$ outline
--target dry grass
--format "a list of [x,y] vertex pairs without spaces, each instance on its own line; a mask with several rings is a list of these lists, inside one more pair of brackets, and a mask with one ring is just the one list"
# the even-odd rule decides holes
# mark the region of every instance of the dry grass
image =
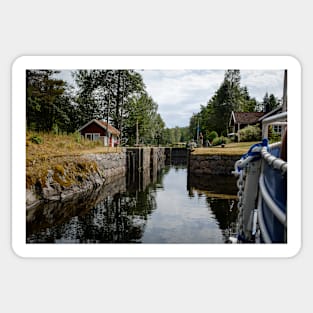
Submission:
[[247,152],[252,145],[259,142],[243,142],[241,143],[233,143],[227,144],[223,147],[219,146],[215,147],[201,148],[196,148],[192,153],[192,154],[197,155],[241,155]]
[[[39,183],[43,187],[46,183],[47,176],[49,170],[53,170],[54,174],[53,177],[61,186],[68,187],[78,178],[75,176],[85,176],[92,171],[96,171],[96,163],[80,158],[80,156],[87,154],[91,154],[115,152],[120,152],[122,148],[112,148],[104,147],[102,143],[88,140],[82,139],[77,135],[57,135],[53,134],[28,132],[26,135],[26,184],[27,188]],[[41,143],[35,143],[36,140]]]
[[[67,156],[73,156],[91,153],[103,153],[120,152],[122,148],[116,147],[104,147],[102,143],[88,140],[89,139],[80,138],[80,136],[76,134],[70,135],[57,135],[53,134],[41,133],[27,132],[26,139],[26,157],[28,161],[37,160],[42,160],[49,159],[54,157]],[[41,139],[41,143],[38,144],[32,141],[33,136]]]

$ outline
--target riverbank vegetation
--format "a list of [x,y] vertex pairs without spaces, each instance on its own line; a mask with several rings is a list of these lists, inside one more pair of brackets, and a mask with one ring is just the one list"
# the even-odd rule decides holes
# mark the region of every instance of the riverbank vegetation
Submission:
[[81,156],[89,154],[121,152],[121,148],[116,147],[112,148],[104,147],[99,141],[92,141],[82,138],[79,134],[75,133],[70,135],[28,131],[26,134],[26,187],[28,188],[36,184],[40,187],[44,186],[48,177],[48,171],[53,171],[53,180],[57,182],[64,187],[69,186],[79,179],[83,180],[88,174],[97,170],[95,162],[86,159],[82,159]]
[[67,134],[58,134],[42,132],[37,132],[27,131],[26,136],[26,156],[27,160],[31,161],[35,159],[40,160],[45,160],[51,158],[63,156],[67,155],[70,156],[92,153],[94,154],[97,153],[120,152],[122,148],[116,147],[104,147],[100,141],[92,141],[88,139],[83,138],[79,133]]

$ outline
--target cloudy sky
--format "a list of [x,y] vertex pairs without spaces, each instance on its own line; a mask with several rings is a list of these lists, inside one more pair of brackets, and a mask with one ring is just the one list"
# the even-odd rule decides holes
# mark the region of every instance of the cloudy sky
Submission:
[[[159,112],[165,122],[167,127],[184,126],[189,126],[189,120],[193,113],[199,112],[201,103],[204,106],[210,99],[223,81],[225,70],[145,70],[140,72],[146,85],[148,92],[159,106]],[[262,100],[266,92],[273,93],[276,97],[281,98],[283,93],[283,70],[241,70],[241,86],[247,86],[251,97],[255,97],[258,102]]]
[[[223,81],[225,70],[140,70],[139,72],[142,76],[149,94],[158,105],[158,110],[166,124],[166,127],[185,126],[189,126],[189,120],[193,113],[199,112],[201,104],[205,106]],[[281,98],[283,93],[283,70],[241,70],[241,86],[247,86],[250,96],[255,98],[261,102],[266,92],[273,93],[276,97]],[[73,84],[70,71],[62,71],[61,77]]]

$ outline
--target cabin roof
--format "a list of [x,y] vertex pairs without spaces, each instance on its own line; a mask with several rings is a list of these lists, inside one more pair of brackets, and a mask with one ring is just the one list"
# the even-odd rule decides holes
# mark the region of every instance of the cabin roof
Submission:
[[114,135],[118,136],[120,135],[120,131],[116,129],[116,128],[109,124],[105,121],[103,120],[93,119],[81,127],[78,131],[80,131],[87,127],[89,125],[93,123],[95,123],[99,125],[101,127],[106,130],[108,129],[109,132]]
[[234,123],[239,124],[237,123],[244,124],[253,124],[257,123],[262,116],[266,114],[263,112],[232,112],[232,117],[234,121]]

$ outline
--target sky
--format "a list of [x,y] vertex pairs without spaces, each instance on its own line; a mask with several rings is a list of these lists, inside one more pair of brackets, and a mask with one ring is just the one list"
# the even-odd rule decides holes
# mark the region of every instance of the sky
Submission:
[[[200,111],[200,105],[206,105],[215,92],[220,86],[224,77],[225,70],[137,70],[142,76],[148,93],[158,105],[158,110],[167,127],[171,128],[177,126],[181,127],[188,126],[191,115]],[[283,94],[283,70],[241,70],[241,86],[247,86],[250,96],[256,98],[257,101],[261,101],[266,93],[273,94],[280,99]],[[73,83],[71,76],[70,71],[62,71],[60,75],[63,79]]]
[[[224,78],[225,70],[146,70],[140,71],[149,94],[158,105],[158,110],[166,124],[166,127],[185,126],[189,126],[189,120],[193,113],[198,113],[200,110],[200,105],[206,105],[215,92],[220,86]],[[283,70],[241,70],[241,86],[247,86],[250,96],[256,98],[257,102],[262,100],[266,92],[272,93],[280,99],[283,94]]]

